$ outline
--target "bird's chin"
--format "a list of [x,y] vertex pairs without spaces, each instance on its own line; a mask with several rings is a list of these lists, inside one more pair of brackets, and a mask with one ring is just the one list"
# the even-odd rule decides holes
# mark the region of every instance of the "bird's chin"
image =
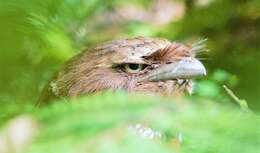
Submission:
[[193,81],[190,79],[177,79],[176,81],[175,79],[176,85],[177,90],[176,88],[176,90],[182,91],[184,93],[192,94],[193,90]]
[[172,80],[168,80],[164,82],[163,81],[164,86],[164,90],[163,94],[168,96],[177,95],[181,95],[185,93],[192,94],[193,90],[193,84],[192,80],[188,79],[176,79]]
[[131,88],[133,92],[144,93],[150,94],[153,95],[172,96],[181,95],[185,93],[192,94],[193,84],[192,80],[188,79],[174,79],[172,80],[161,81],[151,82],[145,82],[137,84],[134,88]]

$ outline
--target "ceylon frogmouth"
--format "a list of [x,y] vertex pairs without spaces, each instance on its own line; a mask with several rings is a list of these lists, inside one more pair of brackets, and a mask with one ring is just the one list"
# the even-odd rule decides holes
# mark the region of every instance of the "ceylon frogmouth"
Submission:
[[118,40],[105,43],[96,47],[84,50],[80,53],[66,62],[53,78],[52,78],[43,91],[39,101],[39,104],[45,103],[54,98],[63,97],[73,97],[81,95],[93,93],[109,89],[116,90],[124,90],[130,92],[137,92],[164,95],[171,95],[176,92],[180,93],[192,91],[192,83],[191,79],[206,75],[206,71],[204,66],[199,60],[195,58],[197,52],[203,48],[203,41],[188,45],[176,42],[171,42],[165,39],[157,38],[137,37],[135,38]]

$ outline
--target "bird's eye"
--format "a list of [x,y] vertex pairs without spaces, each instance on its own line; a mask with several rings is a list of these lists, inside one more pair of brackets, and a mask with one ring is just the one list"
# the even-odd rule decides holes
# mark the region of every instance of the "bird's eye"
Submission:
[[124,64],[123,67],[126,72],[131,73],[137,73],[141,71],[145,68],[145,65],[143,64],[133,64],[129,63],[131,64]]

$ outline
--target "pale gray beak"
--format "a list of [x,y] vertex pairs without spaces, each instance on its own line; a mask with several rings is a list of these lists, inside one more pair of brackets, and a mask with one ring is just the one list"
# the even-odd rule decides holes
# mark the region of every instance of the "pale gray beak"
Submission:
[[161,81],[177,79],[189,79],[201,77],[206,75],[206,70],[203,64],[198,60],[194,58],[186,58],[172,63],[170,64],[166,64],[160,67],[153,70],[144,76],[138,79],[138,81]]

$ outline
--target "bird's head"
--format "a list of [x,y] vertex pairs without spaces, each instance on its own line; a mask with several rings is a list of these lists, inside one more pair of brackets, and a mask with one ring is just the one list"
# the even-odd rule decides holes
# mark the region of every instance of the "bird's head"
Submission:
[[140,92],[166,95],[170,95],[175,92],[181,93],[186,91],[191,93],[192,87],[191,79],[206,75],[206,71],[205,68],[201,62],[195,58],[196,52],[200,50],[203,46],[202,42],[191,45],[186,45],[179,43],[169,41],[165,39],[158,39],[152,38],[139,37],[135,38],[119,40],[106,43],[91,49],[84,51],[67,62],[62,69],[58,73],[48,86],[48,92],[43,95],[66,96],[75,96],[102,91],[107,89],[118,90],[116,89],[125,90],[131,92]]

